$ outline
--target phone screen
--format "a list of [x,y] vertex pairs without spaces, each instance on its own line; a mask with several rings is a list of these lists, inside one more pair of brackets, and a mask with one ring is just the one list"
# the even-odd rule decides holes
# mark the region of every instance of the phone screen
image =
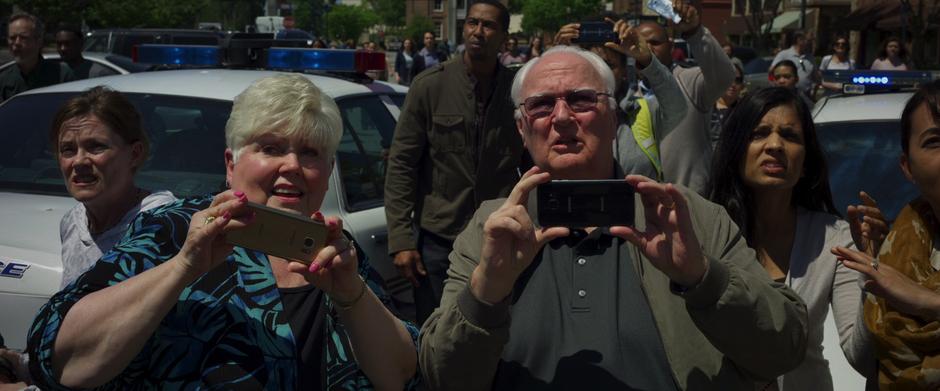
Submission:
[[[619,226],[632,226],[634,222],[634,188],[624,180],[556,180],[537,186],[534,209],[537,212],[535,218],[537,225],[546,227],[559,226],[573,228]],[[530,197],[530,211],[533,206]]]
[[619,42],[619,37],[615,31],[613,31],[613,25],[607,22],[580,22],[579,33],[579,37],[571,41],[575,43],[596,43]]

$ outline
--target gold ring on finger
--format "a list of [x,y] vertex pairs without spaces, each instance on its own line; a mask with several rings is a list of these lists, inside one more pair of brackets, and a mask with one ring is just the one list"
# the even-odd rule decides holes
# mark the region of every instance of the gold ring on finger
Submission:
[[216,216],[207,216],[204,221],[204,225],[208,225],[212,223],[216,218]]

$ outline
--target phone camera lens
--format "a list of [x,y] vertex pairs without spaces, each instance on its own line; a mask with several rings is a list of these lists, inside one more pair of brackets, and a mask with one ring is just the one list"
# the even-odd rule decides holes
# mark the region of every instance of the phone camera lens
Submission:
[[308,248],[313,247],[315,243],[314,239],[308,237],[304,239],[304,247]]
[[560,209],[560,201],[553,194],[547,201],[547,205],[546,205],[548,210],[556,210]]

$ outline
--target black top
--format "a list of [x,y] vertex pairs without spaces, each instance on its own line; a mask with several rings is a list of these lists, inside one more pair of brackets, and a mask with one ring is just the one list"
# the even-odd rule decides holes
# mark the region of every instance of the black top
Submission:
[[510,337],[503,351],[494,383],[494,389],[667,390],[677,389],[661,339],[632,257],[629,244],[601,228],[588,233],[575,229],[568,237],[554,240],[542,249],[528,269],[518,279],[512,295]]
[[283,305],[294,337],[299,359],[297,377],[297,390],[314,390],[325,389],[325,363],[324,356],[326,317],[327,310],[325,306],[323,292],[312,285],[294,288],[279,288]]
[[45,60],[41,58],[35,69],[27,75],[23,74],[17,65],[12,65],[0,72],[0,103],[21,92],[36,88],[48,86],[64,82],[76,80],[74,75],[70,69],[65,65],[61,63]]

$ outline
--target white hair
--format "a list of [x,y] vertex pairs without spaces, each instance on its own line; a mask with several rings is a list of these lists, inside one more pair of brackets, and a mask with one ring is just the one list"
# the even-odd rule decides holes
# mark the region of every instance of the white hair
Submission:
[[547,57],[563,53],[571,53],[579,56],[590,64],[604,83],[606,87],[606,91],[598,91],[605,92],[610,96],[610,102],[613,107],[617,106],[612,96],[615,89],[615,80],[612,70],[600,56],[592,52],[576,46],[557,45],[544,52],[541,56],[533,59],[524,64],[514,77],[511,89],[511,97],[516,108],[515,113],[516,120],[521,118],[521,113],[518,108],[525,99],[521,96],[522,88],[528,73],[538,63]]
[[266,133],[277,133],[289,137],[299,137],[305,142],[309,142],[332,159],[343,133],[341,114],[336,103],[305,77],[297,74],[279,74],[256,80],[244,91],[235,97],[231,114],[225,128],[226,145],[233,151],[233,160],[237,161],[242,148],[256,137]]

